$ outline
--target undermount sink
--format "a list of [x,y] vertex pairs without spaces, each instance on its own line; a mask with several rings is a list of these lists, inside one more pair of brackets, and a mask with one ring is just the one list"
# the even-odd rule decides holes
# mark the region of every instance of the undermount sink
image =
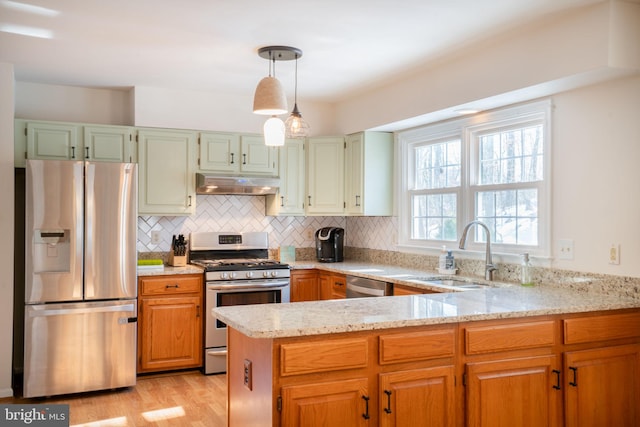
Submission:
[[406,280],[410,281],[417,282],[425,284],[431,284],[437,286],[445,286],[449,288],[459,289],[463,290],[468,289],[481,289],[491,287],[490,285],[467,281],[454,279],[444,279],[425,277],[413,277]]

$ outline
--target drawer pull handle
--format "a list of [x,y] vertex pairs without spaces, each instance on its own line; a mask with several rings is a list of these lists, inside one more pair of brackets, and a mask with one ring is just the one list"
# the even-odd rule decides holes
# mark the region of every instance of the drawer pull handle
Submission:
[[556,374],[556,384],[552,387],[555,389],[559,390],[561,389],[560,374],[561,372],[558,370],[553,370],[552,373]]
[[386,390],[384,390],[384,392],[387,396],[387,406],[384,410],[385,413],[390,414],[392,413],[391,406],[391,397],[392,391]]
[[576,387],[577,387],[577,368],[575,367],[569,367],[569,368],[573,373],[573,381],[569,382],[569,385]]
[[179,285],[178,284],[175,284],[171,285],[166,285],[166,289],[173,288],[178,289],[179,287]]
[[369,410],[369,402],[370,398],[367,396],[362,396],[362,398],[365,402],[365,413],[363,414],[362,415],[365,420],[366,420],[370,419]]

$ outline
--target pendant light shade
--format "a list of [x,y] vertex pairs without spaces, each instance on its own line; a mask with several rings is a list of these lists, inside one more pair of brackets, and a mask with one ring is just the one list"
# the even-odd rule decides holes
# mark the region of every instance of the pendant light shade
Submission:
[[283,86],[279,80],[271,76],[269,76],[264,78],[259,82],[254,95],[253,112],[257,114],[266,115],[277,115],[286,113],[288,110],[286,95]]
[[290,138],[303,138],[309,136],[309,131],[310,127],[306,121],[302,117],[302,116],[298,110],[297,103],[296,103],[292,112],[285,122],[286,136]]
[[286,136],[290,138],[303,138],[309,136],[309,130],[310,128],[307,122],[303,119],[301,114],[298,109],[297,102],[297,64],[299,55],[296,53],[295,62],[295,72],[294,103],[294,107],[290,115],[285,122]]
[[270,146],[283,146],[285,143],[285,125],[283,121],[279,118],[274,115],[265,122],[263,129],[264,135],[265,145]]

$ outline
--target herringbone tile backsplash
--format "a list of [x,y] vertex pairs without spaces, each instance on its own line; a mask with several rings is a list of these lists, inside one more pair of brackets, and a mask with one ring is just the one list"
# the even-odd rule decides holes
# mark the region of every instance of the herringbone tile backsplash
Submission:
[[[190,232],[199,231],[239,232],[256,231],[268,231],[270,249],[276,249],[284,244],[299,248],[314,247],[314,234],[317,229],[330,226],[345,228],[345,245],[349,246],[385,250],[392,250],[396,241],[396,218],[378,217],[279,217],[265,216],[265,196],[208,195],[198,195],[196,214],[188,217],[171,217],[139,216],[138,221],[138,252],[169,252],[172,235],[184,234],[187,239]],[[160,245],[151,244],[151,231],[160,231],[162,239]]]

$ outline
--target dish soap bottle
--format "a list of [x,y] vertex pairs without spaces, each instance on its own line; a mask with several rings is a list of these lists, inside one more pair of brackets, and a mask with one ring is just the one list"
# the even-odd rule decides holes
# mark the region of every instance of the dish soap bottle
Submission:
[[521,285],[529,287],[534,286],[534,284],[531,278],[531,267],[528,253],[524,253],[522,256],[521,271]]
[[447,253],[446,260],[446,269],[449,270],[454,270],[455,268],[455,260],[453,254],[452,256],[452,251],[448,251]]
[[447,261],[447,250],[445,245],[443,245],[439,257],[438,269],[441,270],[446,270],[447,266],[446,267]]

